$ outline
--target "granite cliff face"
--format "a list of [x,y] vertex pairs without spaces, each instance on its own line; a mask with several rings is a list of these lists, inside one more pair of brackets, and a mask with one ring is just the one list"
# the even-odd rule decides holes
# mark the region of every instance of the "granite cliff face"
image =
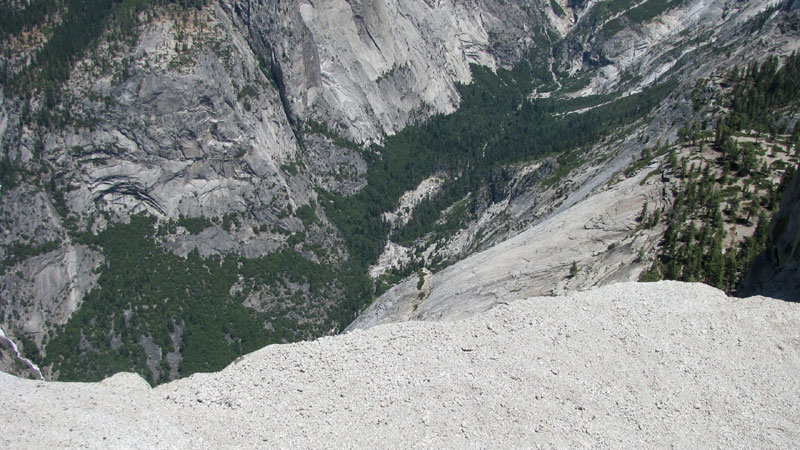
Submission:
[[[591,74],[577,91],[585,94],[607,93],[619,89],[633,94],[668,73],[678,72],[682,93],[669,96],[653,113],[649,122],[635,124],[617,137],[593,147],[589,153],[594,159],[584,161],[554,186],[542,182],[558,169],[558,159],[518,165],[494,176],[474,221],[447,240],[424,244],[423,250],[389,245],[374,270],[376,274],[401,265],[417,252],[428,261],[444,258],[455,264],[435,273],[424,270],[409,276],[382,295],[349,326],[347,330],[364,329],[378,324],[409,320],[461,319],[500,304],[533,295],[554,295],[613,282],[637,280],[662,241],[666,227],[662,224],[653,229],[641,229],[639,213],[646,203],[652,210],[669,211],[674,201],[663,157],[633,171],[634,175],[620,182],[618,175],[642,156],[642,151],[654,142],[676,142],[680,123],[713,122],[719,114],[721,103],[698,108],[689,95],[698,79],[720,80],[723,71],[752,59],[754,55],[788,55],[800,48],[796,15],[781,13],[778,1],[770,5],[742,2],[684,2],[654,19],[635,23],[618,13],[601,20],[586,13],[570,31],[554,58],[554,69]],[[797,276],[786,271],[770,290],[746,289],[744,295],[793,296]],[[758,262],[754,266],[764,268],[764,277],[774,275],[776,264],[764,265]],[[706,86],[707,94],[721,89],[717,80],[717,87]],[[577,275],[569,275],[572,263],[579,269]],[[788,223],[784,212],[775,221]],[[756,33],[754,23],[761,23]]]
[[[26,177],[16,186],[3,188],[4,241],[7,246],[18,243],[40,254],[26,260],[6,251],[6,261],[14,260],[3,276],[4,324],[13,334],[24,333],[34,336],[39,345],[54,325],[63,325],[95,284],[104,256],[73,238],[75,230],[102,231],[111,223],[128,220],[131,215],[146,214],[160,218],[237,216],[237,227],[210,227],[202,237],[179,230],[164,238],[164,246],[183,257],[195,248],[203,256],[233,252],[253,257],[268,254],[284,243],[286,237],[277,233],[253,233],[252,226],[275,224],[291,231],[303,229],[299,220],[275,218],[283,210],[310,204],[314,185],[307,175],[289,176],[280,166],[299,160],[299,144],[285,116],[277,89],[271,85],[250,48],[218,6],[179,15],[166,13],[143,25],[137,41],[119,51],[115,42],[102,43],[75,67],[64,92],[62,108],[77,120],[71,126],[46,130],[22,123],[19,115],[9,114],[13,128],[2,136],[7,160],[41,171],[39,177]],[[341,156],[342,163],[363,164],[358,156]],[[334,238],[318,232],[317,241],[327,242]],[[333,159],[326,159],[326,169],[335,170]],[[6,104],[9,109],[16,103],[9,99]]]
[[[663,228],[641,230],[636,219],[646,202],[654,209],[665,208],[673,200],[665,194],[665,184],[656,177],[646,178],[647,173],[658,166],[656,162],[633,177],[608,187],[562,211],[551,213],[546,219],[536,222],[519,234],[467,257],[435,274],[423,272],[400,283],[375,301],[348,327],[347,331],[369,328],[378,324],[417,320],[456,320],[472,317],[496,306],[533,296],[558,295],[599,285],[636,279],[643,268],[642,256],[651,253],[663,234]],[[575,276],[568,276],[571,263],[576,263],[580,270]]]
[[282,97],[290,117],[299,124],[312,119],[326,124],[356,142],[373,142],[433,113],[451,113],[460,101],[455,83],[468,83],[471,79],[469,64],[479,64],[493,68],[517,62],[531,42],[530,26],[547,26],[537,2],[525,9],[513,2],[465,2],[447,1],[434,3],[396,0],[352,1],[317,1],[264,2],[260,1],[228,2],[225,6],[233,15],[239,29],[246,30],[254,47],[264,57],[279,80]]
[[[100,233],[112,224],[143,214],[179,224],[158,239],[162,247],[184,258],[195,249],[201,257],[232,254],[255,259],[284,249],[295,250],[314,262],[336,266],[347,258],[339,238],[318,203],[316,188],[350,195],[364,185],[366,163],[356,146],[339,141],[337,135],[362,143],[375,142],[430,114],[452,112],[459,102],[456,84],[470,82],[470,65],[511,66],[525,53],[535,27],[540,34],[549,26],[541,8],[501,2],[428,4],[424,2],[223,2],[196,9],[170,6],[140,13],[135,39],[121,41],[106,32],[73,68],[54,106],[41,97],[4,97],[0,114],[0,142],[11,173],[2,189],[3,255],[6,268],[2,277],[2,324],[10,334],[42,347],[57,326],[63,326],[95,285],[106,260],[99,249],[74,236],[79,232]],[[29,33],[41,39],[10,40],[8,64],[21,70],[49,36],[36,27]],[[46,109],[63,118],[57,127],[31,120],[31,112]],[[200,230],[184,226],[183,218],[211,218]],[[256,290],[247,302],[257,305],[272,295]],[[306,288],[289,283],[288,292],[307,295]],[[309,210],[301,221],[294,213]],[[316,298],[313,302],[327,304],[331,299]]]

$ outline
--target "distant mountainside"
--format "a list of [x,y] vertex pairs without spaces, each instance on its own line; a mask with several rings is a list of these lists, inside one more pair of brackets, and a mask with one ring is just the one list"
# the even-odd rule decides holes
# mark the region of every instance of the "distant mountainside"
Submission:
[[[693,123],[679,129],[676,143],[648,148],[634,162],[610,176],[605,184],[567,206],[549,200],[533,208],[554,210],[518,234],[435,272],[423,269],[387,291],[360,314],[347,330],[368,328],[377,324],[409,320],[438,320],[470,317],[493,306],[536,295],[554,295],[618,281],[654,281],[665,279],[702,282],[739,295],[767,295],[800,302],[797,268],[799,235],[797,226],[800,126],[789,129],[800,102],[800,56],[793,53],[779,70],[775,59],[750,65],[743,76],[735,68],[728,74],[712,80],[700,79],[692,92],[692,109],[702,118],[706,110],[726,105],[726,111],[718,114],[715,126]],[[512,191],[498,201],[509,210],[543,199],[515,195]],[[603,170],[570,173],[570,181],[581,185],[604,178]],[[483,216],[480,223],[491,223]]]
[[[580,237],[524,264],[509,259],[511,281],[474,279],[478,286],[496,285],[498,292],[557,293],[640,276],[701,280],[729,290],[765,242],[755,225],[776,211],[782,184],[797,162],[798,117],[797,86],[790,83],[793,55],[800,45],[797,1],[717,0],[633,1],[497,0],[428,2],[419,0],[281,1],[239,0],[34,0],[0,5],[0,147],[0,327],[31,364],[20,361],[10,347],[0,350],[0,367],[23,374],[35,363],[47,379],[94,381],[120,371],[135,371],[154,385],[198,372],[219,370],[238,357],[269,344],[309,339],[341,332],[369,305],[402,296],[408,312],[430,308],[445,274],[476,253],[544,229],[558,233],[585,228]],[[684,199],[674,215],[680,189],[709,192],[712,175],[719,188],[720,229],[700,240],[704,220]],[[600,197],[622,206],[616,212],[571,210]],[[719,276],[705,270],[712,255],[731,258],[731,269]],[[563,228],[555,217],[586,218],[588,222]],[[678,236],[671,246],[663,242],[670,229]]]

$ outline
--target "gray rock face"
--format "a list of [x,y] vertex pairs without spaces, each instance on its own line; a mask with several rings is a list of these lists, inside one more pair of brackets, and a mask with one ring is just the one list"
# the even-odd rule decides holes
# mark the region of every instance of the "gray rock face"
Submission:
[[[22,178],[20,187],[3,186],[1,257],[10,267],[2,274],[0,322],[11,336],[35,333],[38,345],[55,324],[64,323],[96,282],[102,256],[73,242],[69,232],[100,231],[135,214],[150,214],[162,221],[184,217],[236,217],[235,227],[212,226],[197,234],[180,231],[160,238],[159,244],[181,257],[196,249],[201,256],[230,253],[256,258],[286,247],[288,237],[294,233],[326,251],[332,261],[346,258],[338,237],[319,207],[315,207],[316,223],[307,227],[291,214],[303,205],[315,205],[317,187],[344,194],[356,193],[365,184],[366,162],[351,145],[340,145],[323,133],[309,132],[312,120],[356,142],[373,142],[431,114],[453,111],[459,101],[456,84],[470,82],[470,65],[510,66],[526,52],[535,30],[540,33],[549,19],[536,7],[503,1],[431,3],[405,0],[310,2],[221,1],[207,8],[174,13],[160,9],[142,28],[134,44],[111,42],[104,37],[73,69],[58,106],[75,120],[57,129],[42,129],[21,119],[22,103],[3,97],[0,103],[0,139],[6,159],[33,174]],[[35,247],[53,242],[61,246],[58,250],[17,261],[10,248]],[[35,97],[30,106],[34,112],[40,105]]]
[[455,83],[468,83],[471,79],[469,64],[477,64],[490,67],[509,66],[517,61],[532,42],[535,29],[541,32],[548,19],[540,12],[549,7],[548,2],[537,0],[530,5],[492,0],[481,2],[446,1],[434,2],[402,0],[314,1],[296,0],[278,3],[254,0],[241,2],[225,1],[224,5],[241,29],[248,30],[253,45],[271,65],[272,71],[280,81],[282,97],[292,116],[299,121],[313,119],[326,124],[357,142],[374,142],[431,113],[452,112],[459,101]]
[[[425,277],[423,289],[417,289],[418,275],[412,275],[377,299],[348,328],[358,329],[396,321],[454,319],[469,317],[494,305],[533,295],[549,295],[614,282],[636,280],[643,268],[643,258],[650,254],[663,229],[637,231],[636,217],[646,201],[652,210],[668,205],[672,201],[664,192],[664,182],[650,178],[644,185],[638,185],[654,167],[649,167],[635,177],[608,188],[607,184],[614,174],[623,170],[647,148],[658,142],[674,142],[678,123],[709,120],[702,112],[693,113],[689,97],[675,96],[667,99],[653,114],[653,122],[630,129],[625,139],[601,144],[585,152],[605,161],[592,161],[577,168],[557,188],[560,194],[526,181],[541,177],[536,172],[551,170],[546,164],[517,168],[517,173],[504,169],[492,174],[486,196],[491,203],[479,217],[447,243],[425,251],[438,252],[458,262],[434,275]],[[710,76],[756,54],[788,54],[800,44],[800,36],[795,32],[784,33],[776,23],[792,16],[778,17],[764,26],[761,40],[754,40],[742,25],[765,8],[761,2],[699,1],[685,3],[661,16],[658,20],[646,21],[611,37],[586,43],[611,58],[582,92],[604,92],[607,86],[637,90],[657,79],[668,66],[679,72],[686,91],[696,79]],[[727,55],[696,47],[686,48],[684,40],[696,33],[713,33],[720,42],[728,42],[739,51]],[[602,70],[629,71],[646,75],[632,85]],[[691,62],[678,65],[674,58],[664,57],[679,47],[685,50],[684,57]],[[573,31],[572,39],[580,39],[587,23],[579,23]],[[569,273],[573,261],[580,267],[578,275],[570,278]],[[778,292],[748,291],[778,297]],[[631,37],[639,34],[645,37],[642,42]]]
[[[671,70],[687,66],[694,72],[707,71],[700,76],[708,76],[708,69],[714,67],[719,55],[708,56],[705,48],[725,42],[738,50],[733,59],[739,65],[742,58],[749,59],[753,54],[753,47],[761,46],[760,54],[786,51],[775,48],[787,44],[781,39],[766,38],[763,42],[753,42],[748,30],[747,22],[767,7],[764,1],[714,0],[691,0],[680,4],[654,17],[637,22],[622,16],[622,12],[606,15],[583,14],[568,36],[556,58],[558,70],[575,74],[587,69],[592,74],[591,81],[582,90],[583,94],[614,92],[618,88],[638,92],[654,83]],[[685,74],[683,80],[698,76]],[[696,55],[704,55],[696,60]]]
[[35,342],[40,345],[44,336],[56,325],[63,325],[74,311],[80,307],[83,298],[95,285],[99,274],[94,271],[102,262],[102,256],[97,252],[80,245],[69,245],[31,258],[10,268],[0,279],[0,309],[3,313],[3,322],[5,326],[11,325],[14,331],[21,334],[32,335]]
[[344,195],[351,195],[357,192],[366,185],[367,164],[361,156],[354,149],[341,147],[335,144],[331,139],[319,134],[309,134],[304,137],[304,144],[307,152],[305,160],[315,185],[331,192],[335,192]]
[[[109,44],[103,40],[75,67],[63,93],[63,105],[75,120],[62,128],[42,130],[20,121],[19,106],[11,99],[1,99],[0,134],[5,159],[21,169],[16,186],[3,186],[0,207],[0,259],[4,266],[0,281],[0,323],[12,338],[32,335],[37,345],[56,324],[63,324],[80,305],[84,295],[95,286],[102,255],[73,242],[70,232],[101,231],[110,224],[143,212],[163,220],[202,216],[219,218],[226,214],[236,218],[236,225],[224,230],[215,226],[200,235],[181,232],[163,237],[163,247],[183,256],[196,248],[202,256],[232,252],[256,258],[286,246],[287,235],[271,231],[273,227],[290,232],[304,229],[302,223],[287,213],[311,202],[316,195],[313,182],[302,162],[305,155],[284,110],[279,93],[241,33],[217,5],[182,16],[161,12],[141,28],[138,40],[132,45]],[[334,233],[328,229],[322,217],[320,225],[307,233],[308,239],[338,254]],[[357,188],[364,168],[347,171],[351,190]],[[343,158],[354,167],[364,167],[357,155]],[[301,169],[289,174],[285,168],[292,163]],[[329,144],[328,153],[338,148]]]
[[50,383],[22,380],[0,372],[0,444],[5,448],[248,448],[261,447],[324,448],[345,445],[352,448],[501,448],[606,446],[616,448],[708,447],[789,448],[800,440],[797,369],[800,364],[800,305],[759,297],[737,300],[704,285],[665,282],[648,284],[618,284],[565,297],[538,297],[499,307],[471,320],[446,323],[402,323],[299,344],[270,346],[237,360],[221,372],[196,375],[151,389],[139,376],[120,373],[100,383]]
[[[147,26],[129,56],[136,62],[127,69],[128,78],[116,80],[79,70],[71,87],[75,93],[88,94],[99,100],[82,103],[85,115],[103,118],[96,128],[49,137],[45,148],[64,173],[65,181],[80,187],[67,196],[73,211],[91,212],[94,208],[115,213],[121,217],[143,211],[162,216],[216,216],[248,210],[262,210],[278,196],[286,195],[298,204],[307,203],[308,191],[289,192],[290,186],[280,166],[299,157],[298,144],[284,114],[279,95],[261,70],[256,57],[221,11],[212,9],[202,18],[205,28],[187,30],[170,20],[158,21]],[[189,44],[178,42],[179,33],[190,34]],[[174,51],[175,46],[190,46],[186,50]]]
[[[394,287],[377,299],[348,327],[347,331],[370,328],[375,325],[410,320],[456,320],[472,317],[497,305],[533,296],[557,294],[613,282],[635,280],[643,268],[641,256],[651,251],[657,243],[662,229],[638,230],[636,220],[646,201],[653,210],[665,207],[671,199],[663,197],[664,184],[656,178],[645,179],[651,167],[632,177],[598,192],[562,211],[558,211],[515,236],[470,256],[435,274],[425,276],[424,284],[420,289],[417,276],[413,276]],[[574,261],[580,269],[576,276],[570,276],[570,267]]]
[[[377,142],[408,125],[436,113],[452,112],[459,103],[457,84],[471,81],[470,64],[508,68],[536,45],[545,49],[546,66],[551,62],[550,32],[578,35],[559,57],[555,70],[575,74],[602,61],[582,94],[608,92],[618,88],[633,92],[653,82],[677,64],[676,55],[693,63],[693,39],[715,40],[732,33],[764,6],[762,1],[693,0],[663,16],[602,40],[589,39],[595,25],[584,19],[597,2],[555,0],[567,12],[563,17],[554,13],[551,0],[513,1],[328,0],[306,1],[223,0],[201,10],[175,14],[159,11],[131,46],[100,40],[96,48],[74,67],[58,107],[69,112],[74,121],[53,131],[22,123],[22,103],[14,99],[0,98],[0,139],[4,156],[27,171],[19,187],[2,186],[0,257],[10,266],[2,275],[0,320],[9,334],[35,333],[38,337],[68,317],[95,283],[102,256],[72,241],[70,232],[101,231],[110,224],[143,212],[163,220],[231,215],[237,219],[234,227],[213,226],[194,234],[182,230],[159,239],[159,244],[181,257],[196,249],[202,256],[230,253],[256,258],[287,247],[290,234],[328,252],[323,258],[340,262],[347,257],[336,230],[329,224],[316,198],[316,187],[344,194],[356,193],[365,184],[366,163],[357,149],[316,129],[318,125],[359,144]],[[447,251],[459,257],[509,237],[531,223],[532,204],[551,197],[532,191],[524,179],[510,179],[501,170],[491,195],[497,206],[507,202],[519,228],[510,232],[492,224],[485,227],[493,236],[482,240],[474,228]],[[616,162],[603,168],[604,174],[574,188],[579,195],[568,196],[562,210],[586,197],[641,148],[626,147]],[[777,39],[758,40],[730,60],[744,60],[755,51],[775,51]],[[18,262],[9,256],[13,244],[40,248],[39,254]],[[307,226],[292,213],[304,205],[314,205],[314,225]],[[647,138],[673,137],[675,132],[665,125]],[[685,79],[708,74],[716,67],[710,64]],[[61,242],[58,251],[40,249],[48,242]],[[796,40],[786,39],[779,52],[790,51]],[[644,76],[632,82],[623,75],[639,71]],[[659,113],[653,123],[669,120]],[[40,100],[33,98],[31,106],[35,112]],[[592,279],[617,279],[607,274]],[[717,28],[722,17],[732,18]]]

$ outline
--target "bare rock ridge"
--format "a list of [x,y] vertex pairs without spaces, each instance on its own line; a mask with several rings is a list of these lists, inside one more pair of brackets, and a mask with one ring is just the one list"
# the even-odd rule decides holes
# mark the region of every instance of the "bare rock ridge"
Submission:
[[[377,324],[411,320],[453,320],[471,317],[498,304],[534,296],[551,295],[613,282],[635,280],[643,268],[643,264],[635,264],[639,254],[650,251],[660,238],[658,230],[637,230],[637,218],[645,201],[657,208],[669,201],[663,196],[664,184],[658,177],[648,177],[649,170],[605,188],[570,207],[554,214],[513,237],[472,255],[435,274],[424,274],[421,285],[418,276],[413,276],[391,289],[366,308],[346,331],[368,328]],[[568,278],[570,265],[574,262],[580,267],[578,274]]]
[[[539,185],[533,188],[526,186],[525,180],[537,181],[532,174],[547,168],[540,161],[509,171],[509,182],[490,186],[493,204],[485,209],[472,224],[449,241],[429,246],[422,255],[437,253],[458,262],[434,274],[424,271],[412,274],[377,298],[347,329],[352,330],[395,321],[459,319],[487,309],[493,305],[531,296],[557,294],[614,282],[637,280],[657,246],[666,228],[660,225],[656,229],[640,230],[636,219],[643,206],[667,210],[674,201],[665,182],[648,174],[659,167],[655,161],[631,178],[618,182],[613,179],[641,154],[644,142],[669,142],[677,139],[677,123],[694,114],[678,101],[668,100],[652,114],[655,119],[625,134],[625,138],[592,147],[591,154],[608,156],[600,163],[590,162],[569,174],[563,194]],[[595,47],[615,63],[601,66],[582,93],[598,93],[618,82],[623,71],[650,75],[631,86],[633,92],[653,82],[656,76],[676,63],[666,55],[685,44],[683,35],[703,30],[721,41],[736,42],[737,53],[709,52],[677,70],[685,87],[704,77],[715,77],[720,68],[741,64],[742,58],[762,51],[766,42],[769,54],[789,54],[798,48],[797,35],[787,37],[776,24],[764,27],[765,40],[751,40],[742,31],[747,23],[766,9],[763,3],[712,2],[685,2],[661,17],[603,39],[596,34],[578,32],[590,24],[578,23],[568,39],[600,39]],[[389,245],[379,266],[386,268],[410,254],[397,251],[397,246]],[[800,291],[790,287],[798,278],[795,274],[793,280],[783,277],[784,295]],[[779,296],[777,291],[747,291],[753,294]],[[569,276],[572,262],[579,268],[577,275]],[[697,121],[708,120],[703,112],[696,112]],[[514,186],[516,193],[502,192],[506,186]],[[561,61],[563,70],[576,61]]]
[[241,358],[219,373],[198,374],[151,389],[139,376],[121,373],[99,383],[44,383],[0,374],[0,419],[4,425],[0,443],[5,448],[81,447],[86,448],[243,448],[264,447],[319,448],[434,447],[438,448],[529,447],[540,445],[557,447],[592,446],[620,448],[663,447],[789,448],[800,439],[800,385],[796,382],[800,358],[800,305],[762,297],[730,298],[707,285],[662,282],[647,284],[616,284],[563,297],[536,297],[495,308],[472,319],[455,322],[408,322],[296,344],[270,346]]

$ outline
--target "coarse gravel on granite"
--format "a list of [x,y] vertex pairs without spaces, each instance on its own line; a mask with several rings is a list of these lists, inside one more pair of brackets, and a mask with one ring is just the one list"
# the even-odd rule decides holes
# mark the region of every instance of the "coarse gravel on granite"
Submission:
[[7,448],[504,448],[642,447],[717,448],[792,448],[800,441],[800,305],[762,297],[737,299],[702,284],[661,282],[650,284],[616,284],[564,297],[539,297],[499,306],[472,319],[455,322],[414,322],[393,324],[298,344],[271,346],[245,356],[219,373],[196,375],[151,389],[136,375],[120,374],[99,383],[44,383],[0,374],[0,447]]

